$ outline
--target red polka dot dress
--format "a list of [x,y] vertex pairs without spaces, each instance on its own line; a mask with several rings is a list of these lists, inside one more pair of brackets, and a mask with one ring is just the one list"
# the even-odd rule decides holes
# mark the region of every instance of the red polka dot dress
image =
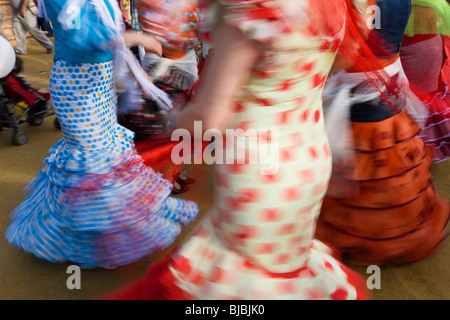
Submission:
[[[180,299],[355,299],[364,297],[359,278],[333,257],[333,251],[323,243],[313,239],[317,219],[331,173],[331,160],[322,112],[322,88],[335,58],[337,45],[343,36],[345,23],[343,17],[344,1],[336,1],[335,7],[341,10],[333,21],[336,25],[332,33],[314,36],[310,26],[310,1],[275,0],[243,1],[223,0],[224,18],[250,38],[260,41],[267,49],[254,68],[248,84],[236,99],[233,119],[226,128],[253,130],[256,134],[238,137],[246,143],[245,152],[236,152],[229,162],[215,165],[215,204],[191,236],[170,258],[164,266],[154,265],[144,280],[112,298],[167,298]],[[254,149],[273,150],[271,166],[261,161],[253,162],[241,155],[253,154]],[[224,142],[224,154],[228,157],[232,152],[232,144]],[[328,6],[328,1],[314,0],[314,6]],[[156,278],[159,285],[154,284]]]

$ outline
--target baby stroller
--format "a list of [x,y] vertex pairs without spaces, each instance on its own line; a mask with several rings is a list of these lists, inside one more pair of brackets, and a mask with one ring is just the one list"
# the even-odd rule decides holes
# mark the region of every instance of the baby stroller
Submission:
[[[13,133],[11,139],[11,144],[20,146],[26,144],[28,137],[24,132],[20,131],[19,125],[23,123],[27,123],[32,126],[38,126],[42,124],[45,117],[52,116],[54,112],[51,107],[48,107],[49,96],[48,98],[33,89],[29,91],[38,98],[32,106],[28,106],[27,104],[22,102],[20,96],[14,96],[8,95],[6,89],[8,85],[5,81],[0,81],[0,132],[5,128],[13,128]],[[54,119],[54,124],[57,129],[61,129],[60,124],[57,118]]]

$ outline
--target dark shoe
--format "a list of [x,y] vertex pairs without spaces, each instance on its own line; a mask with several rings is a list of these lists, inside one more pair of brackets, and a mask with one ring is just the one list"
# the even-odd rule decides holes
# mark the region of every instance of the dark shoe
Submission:
[[52,54],[53,52],[53,48],[49,49],[47,49],[46,54]]
[[172,190],[172,194],[181,194],[189,190],[190,188],[184,185],[179,185],[178,187],[175,183]]
[[184,179],[179,178],[178,177],[176,181],[181,185],[188,185],[192,184],[196,182],[196,179],[192,178],[187,178],[183,180]]

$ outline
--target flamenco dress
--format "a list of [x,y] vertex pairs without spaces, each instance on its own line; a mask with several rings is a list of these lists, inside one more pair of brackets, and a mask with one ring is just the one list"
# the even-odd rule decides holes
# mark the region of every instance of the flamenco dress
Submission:
[[[432,162],[429,150],[419,136],[421,129],[418,123],[425,123],[426,112],[421,119],[413,117],[409,107],[421,101],[408,89],[408,84],[398,57],[398,53],[405,26],[408,19],[409,11],[403,0],[393,0],[380,3],[382,20],[388,23],[376,31],[388,45],[391,55],[379,56],[380,62],[386,66],[382,71],[388,78],[389,83],[397,92],[393,94],[387,90],[377,90],[370,84],[379,81],[375,73],[363,73],[356,67],[341,72],[329,79],[325,87],[325,100],[329,92],[335,92],[330,99],[337,101],[344,83],[348,84],[349,96],[337,103],[350,103],[348,111],[350,118],[348,130],[352,141],[351,154],[344,165],[335,160],[329,187],[323,202],[315,237],[336,247],[349,262],[358,265],[373,265],[402,264],[421,260],[432,254],[447,234],[445,230],[449,216],[449,204],[437,194],[433,185],[430,170]],[[372,45],[374,52],[378,49],[376,45]]]
[[[54,64],[50,77],[50,90],[53,106],[61,126],[63,138],[50,149],[50,154],[45,160],[45,166],[27,188],[27,197],[12,213],[12,222],[6,232],[6,238],[11,244],[42,259],[55,263],[66,262],[75,263],[83,268],[113,268],[131,263],[171,245],[184,227],[197,217],[198,209],[197,203],[169,197],[172,187],[171,183],[145,164],[134,148],[133,133],[117,123],[117,104],[111,51],[100,48],[99,43],[109,40],[103,37],[108,34],[98,22],[97,11],[82,9],[82,29],[64,30],[58,20],[58,16],[64,6],[64,1],[46,1],[46,11],[53,24],[56,42]],[[83,30],[91,35],[81,43],[68,41]],[[113,16],[111,3],[106,1],[109,11]]]
[[449,66],[450,6],[446,0],[412,0],[412,11],[406,27],[401,50],[401,57],[405,73],[409,80],[412,89],[430,109],[429,121],[420,134],[421,138],[430,146],[433,152],[433,162],[445,161],[450,154],[450,97],[449,86],[450,70]]
[[[227,22],[241,30],[244,35],[263,44],[266,49],[251,73],[248,83],[236,99],[233,118],[226,128],[255,129],[259,137],[247,137],[247,142],[269,147],[277,143],[268,130],[279,131],[277,151],[280,155],[278,172],[260,174],[265,164],[248,162],[236,156],[231,164],[215,164],[214,204],[210,211],[199,223],[191,236],[169,257],[152,265],[143,279],[100,297],[100,299],[271,299],[362,299],[370,297],[364,279],[344,266],[335,256],[334,250],[314,238],[316,221],[331,172],[331,159],[323,120],[321,96],[324,82],[333,63],[338,45],[344,34],[347,9],[346,1],[322,1],[274,0],[244,1],[222,0],[206,8],[211,10],[220,4],[226,13],[223,17]],[[319,12],[326,15],[330,29],[322,30],[317,20],[312,18]],[[232,144],[226,143],[224,154],[230,151]]]
[[[162,57],[150,52],[145,53],[142,64],[144,69],[149,75],[156,86],[168,94],[175,108],[182,108],[190,99],[198,80],[198,75],[196,51],[199,44],[197,27],[199,20],[199,9],[194,1],[175,1],[170,2],[157,0],[147,1],[140,0],[135,2],[142,31],[153,35],[161,42],[163,50]],[[161,132],[162,128],[154,114],[159,111],[157,104],[148,100],[143,100],[140,110],[121,115],[119,120],[122,125],[135,132],[135,139],[136,148],[143,158],[146,165],[151,166],[155,171],[163,173],[167,180],[175,181],[182,169],[183,164],[175,165],[171,159],[172,150],[180,142],[172,140]]]

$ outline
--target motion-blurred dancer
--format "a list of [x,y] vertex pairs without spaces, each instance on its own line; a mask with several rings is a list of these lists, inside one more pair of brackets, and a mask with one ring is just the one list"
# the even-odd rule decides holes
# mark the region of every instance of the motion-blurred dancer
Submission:
[[[210,57],[194,99],[185,109],[169,116],[169,125],[194,132],[194,120],[202,121],[204,130],[211,129],[223,132],[227,129],[255,130],[256,134],[242,137],[240,141],[246,146],[244,154],[252,153],[251,145],[273,149],[272,158],[279,154],[279,167],[273,166],[274,172],[263,171],[267,167],[260,160],[255,163],[234,153],[234,145],[226,135],[223,151],[225,155],[233,155],[231,163],[215,165],[215,204],[193,234],[168,260],[157,263],[151,267],[146,278],[108,298],[119,299],[348,299],[367,298],[364,290],[365,282],[333,257],[331,248],[314,239],[315,224],[331,172],[331,160],[322,112],[322,88],[340,47],[342,53],[348,53],[360,33],[354,25],[358,20],[360,26],[366,25],[354,12],[350,1],[301,0],[268,0],[248,1],[224,0],[208,4],[208,9],[218,13],[210,23],[214,34],[214,54]],[[223,139],[216,138],[218,147]],[[345,36],[347,40],[340,46]]]
[[[183,227],[187,226],[197,215],[199,209],[196,203],[169,197],[172,187],[171,183],[145,165],[134,149],[133,133],[118,124],[114,71],[113,66],[113,51],[122,48],[132,56],[131,52],[124,47],[122,37],[127,43],[144,45],[148,49],[161,53],[161,46],[151,37],[145,37],[131,33],[121,33],[123,20],[116,0],[96,0],[92,1],[45,1],[46,11],[53,24],[55,39],[55,61],[50,78],[50,90],[53,106],[62,128],[63,138],[51,149],[44,168],[28,187],[28,197],[12,213],[13,221],[6,232],[7,240],[14,245],[43,259],[53,262],[72,262],[84,268],[112,268],[133,262],[172,244]],[[73,21],[63,16],[77,4],[80,10],[80,16],[75,16]],[[79,23],[76,28],[67,27],[64,23]]]
[[32,4],[36,10],[33,0],[10,0],[10,4],[12,9],[12,26],[13,32],[16,42],[16,54],[23,55],[27,55],[26,33],[28,32],[38,43],[46,49],[46,53],[49,54],[53,53],[53,44],[41,30],[39,29],[37,19],[34,12],[31,11]]

